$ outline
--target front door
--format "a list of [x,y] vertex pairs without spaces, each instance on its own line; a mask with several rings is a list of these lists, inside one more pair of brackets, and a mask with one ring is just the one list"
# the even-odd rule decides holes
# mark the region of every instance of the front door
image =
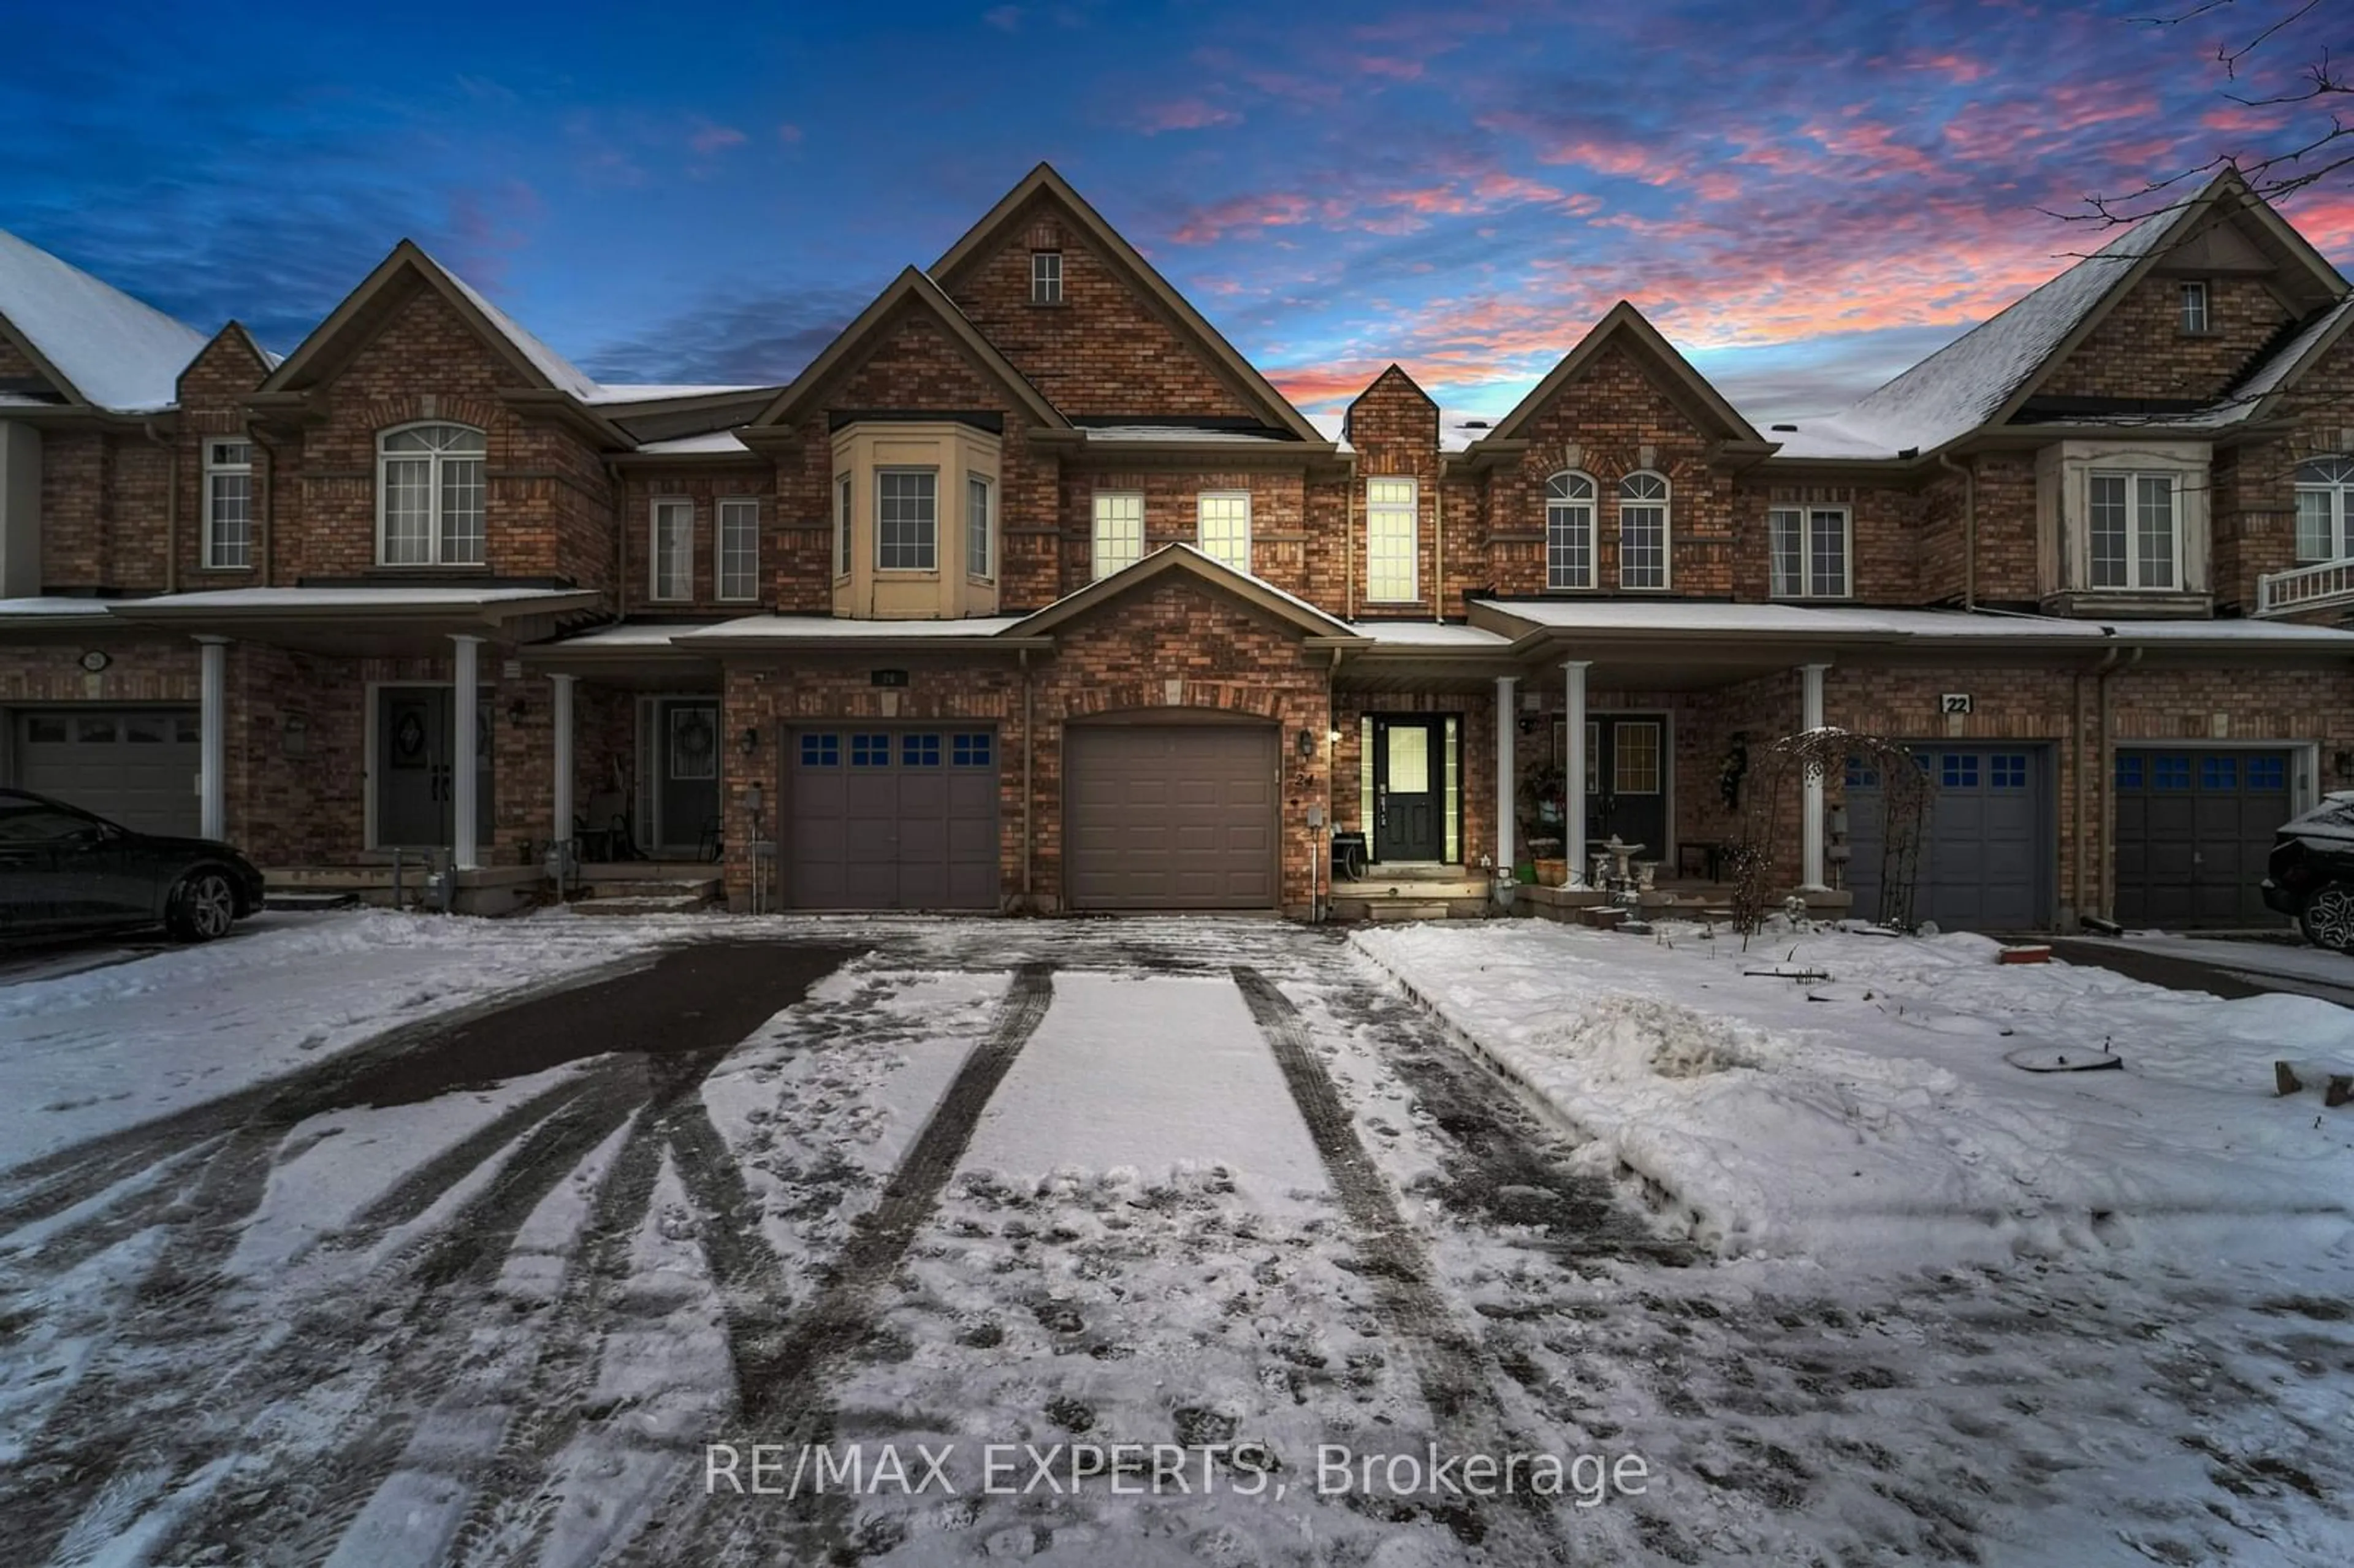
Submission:
[[1641,846],[1640,859],[1667,859],[1666,724],[1663,715],[1599,715],[1586,721],[1586,831],[1590,853],[1615,834],[1623,843]]
[[[453,839],[455,736],[453,729],[454,705],[450,687],[389,686],[379,689],[376,778],[376,845],[381,848],[447,848]],[[477,843],[489,843],[493,830],[492,693],[484,688],[476,704],[476,793]]]
[[1373,858],[1379,862],[1438,862],[1444,855],[1444,721],[1438,717],[1376,718],[1373,725]]
[[698,855],[716,849],[719,804],[718,705],[710,699],[663,700],[655,704],[659,756],[657,810],[659,825],[655,849],[673,855]]

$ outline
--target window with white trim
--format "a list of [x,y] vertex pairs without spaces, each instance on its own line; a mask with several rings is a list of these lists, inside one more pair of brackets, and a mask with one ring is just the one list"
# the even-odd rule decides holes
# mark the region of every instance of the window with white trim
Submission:
[[973,476],[968,478],[967,554],[967,576],[988,580],[993,576],[992,536],[993,519],[992,485],[987,478]]
[[1408,477],[1368,479],[1366,488],[1366,596],[1369,602],[1412,602],[1418,599],[1418,481]]
[[751,599],[758,597],[759,528],[759,503],[756,498],[730,498],[719,500],[716,509],[716,597],[722,599]]
[[1204,553],[1246,575],[1251,572],[1251,497],[1247,492],[1205,492],[1197,496],[1197,545]]
[[2096,589],[2171,589],[2179,586],[2180,524],[2177,474],[2096,471],[2088,476],[2088,531],[2090,586]]
[[1095,494],[1093,505],[1093,575],[1097,580],[1132,565],[1142,557],[1144,535],[1144,496],[1139,492],[1105,492]]
[[1844,598],[1850,594],[1850,561],[1851,542],[1850,513],[1847,507],[1811,506],[1769,509],[1768,517],[1772,598]]
[[2300,463],[2296,475],[2296,545],[2298,562],[2319,562],[2354,557],[2354,458],[2328,457]]
[[2207,285],[2202,281],[2185,281],[2179,286],[2179,330],[2186,334],[2204,334],[2210,330],[2209,299]]
[[1669,556],[1670,496],[1669,483],[1663,476],[1645,470],[1625,475],[1619,485],[1619,577],[1622,589],[1664,589],[1670,585]]
[[938,571],[938,474],[932,470],[883,469],[876,471],[877,502],[876,568],[885,571]]
[[1039,250],[1031,252],[1032,304],[1056,305],[1063,303],[1063,255],[1058,250]]
[[482,430],[454,424],[430,422],[386,431],[378,437],[379,565],[479,565],[483,564],[486,439]]
[[253,518],[253,470],[251,443],[240,439],[207,440],[204,446],[204,564],[207,568],[231,569],[249,567]]
[[1596,522],[1596,485],[1586,473],[1569,471],[1553,474],[1548,482],[1545,521],[1547,586],[1549,589],[1580,589],[1595,588]]
[[844,472],[836,479],[835,557],[834,574],[838,578],[851,576],[853,567],[854,510],[854,482],[852,474]]
[[690,499],[664,498],[652,502],[651,522],[652,598],[659,601],[692,599],[694,504]]

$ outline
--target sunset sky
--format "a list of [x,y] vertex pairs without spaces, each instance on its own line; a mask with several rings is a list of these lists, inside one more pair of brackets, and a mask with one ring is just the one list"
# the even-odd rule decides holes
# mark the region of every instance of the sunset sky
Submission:
[[[1050,160],[1303,408],[1338,407],[1394,358],[1450,406],[1500,412],[1621,295],[1632,299],[1753,416],[1836,408],[2014,298],[2105,237],[2042,215],[2225,153],[2276,149],[2312,133],[2311,108],[2249,110],[2229,101],[2214,46],[2279,14],[2246,1],[2178,26],[2136,21],[2174,7],[2123,3],[1490,3],[1459,7],[1197,3],[754,4],[446,7],[44,5],[14,7],[0,77],[0,225],[208,331],[233,315],[285,351],[404,236],[413,238],[588,371],[610,380],[772,381],[788,377],[906,263],[928,264],[1036,161]],[[2238,91],[2274,91],[2327,43],[2354,54],[2354,5],[2329,0],[2243,69]],[[2315,191],[2286,210],[2333,259],[2354,258],[2350,181]]]

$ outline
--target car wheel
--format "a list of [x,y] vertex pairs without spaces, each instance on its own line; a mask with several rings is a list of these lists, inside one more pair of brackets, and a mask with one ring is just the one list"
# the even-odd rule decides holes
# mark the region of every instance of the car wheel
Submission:
[[2341,952],[2354,951],[2354,884],[2332,882],[2317,891],[2306,903],[2299,915],[2299,925],[2307,940],[2317,947]]
[[167,926],[173,937],[183,941],[204,941],[219,938],[229,931],[236,916],[236,894],[228,876],[220,871],[206,869],[189,873],[175,888],[168,906]]

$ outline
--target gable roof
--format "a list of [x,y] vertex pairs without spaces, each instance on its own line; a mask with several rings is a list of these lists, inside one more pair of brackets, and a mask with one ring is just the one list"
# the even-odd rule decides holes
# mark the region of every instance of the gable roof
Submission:
[[2221,405],[2205,412],[2205,422],[2220,425],[2239,424],[2253,418],[2282,394],[2292,388],[2307,369],[2324,356],[2354,323],[2354,295],[2349,295],[2306,324],[2274,354],[2263,361],[2230,392]]
[[14,235],[0,229],[0,322],[62,392],[89,406],[118,412],[153,412],[173,405],[178,375],[208,344],[204,334]]
[[1186,334],[1193,337],[1275,427],[1289,431],[1296,440],[1321,444],[1324,440],[1299,410],[1048,164],[1042,162],[974,224],[928,270],[945,288],[967,264],[976,261],[1034,199],[1044,195],[1062,207],[1106,260],[1123,271]]
[[2347,291],[2345,279],[2228,167],[2189,200],[2150,215],[1991,318],[1821,424],[1829,434],[1887,454],[1913,449],[1929,452],[1982,427],[2009,420],[2055,366],[2092,332],[2125,295],[2211,212],[2253,223],[2262,244],[2283,266],[2305,272],[2319,292],[2333,298]]
[[263,392],[283,391],[313,377],[316,363],[349,334],[373,326],[374,307],[388,290],[406,278],[417,280],[446,300],[483,341],[506,358],[529,386],[559,392],[587,404],[600,392],[598,384],[525,329],[410,240],[403,238],[372,272],[280,364],[264,384]]
[[1071,424],[981,332],[931,277],[911,266],[904,270],[761,411],[752,424],[764,427],[788,424],[869,337],[880,331],[901,306],[907,305],[931,314],[988,374],[1002,383],[1043,427],[1069,429]]
[[1183,542],[1166,544],[1132,564],[1066,596],[1015,622],[1002,634],[1010,637],[1033,637],[1042,634],[1171,572],[1183,573],[1235,595],[1311,638],[1360,639],[1359,630],[1299,598],[1233,568]]
[[1613,340],[1622,336],[1668,374],[1672,387],[1732,440],[1762,445],[1765,440],[1744,417],[1694,368],[1630,302],[1621,299],[1517,405],[1480,440],[1508,441],[1564,386],[1575,378]]

